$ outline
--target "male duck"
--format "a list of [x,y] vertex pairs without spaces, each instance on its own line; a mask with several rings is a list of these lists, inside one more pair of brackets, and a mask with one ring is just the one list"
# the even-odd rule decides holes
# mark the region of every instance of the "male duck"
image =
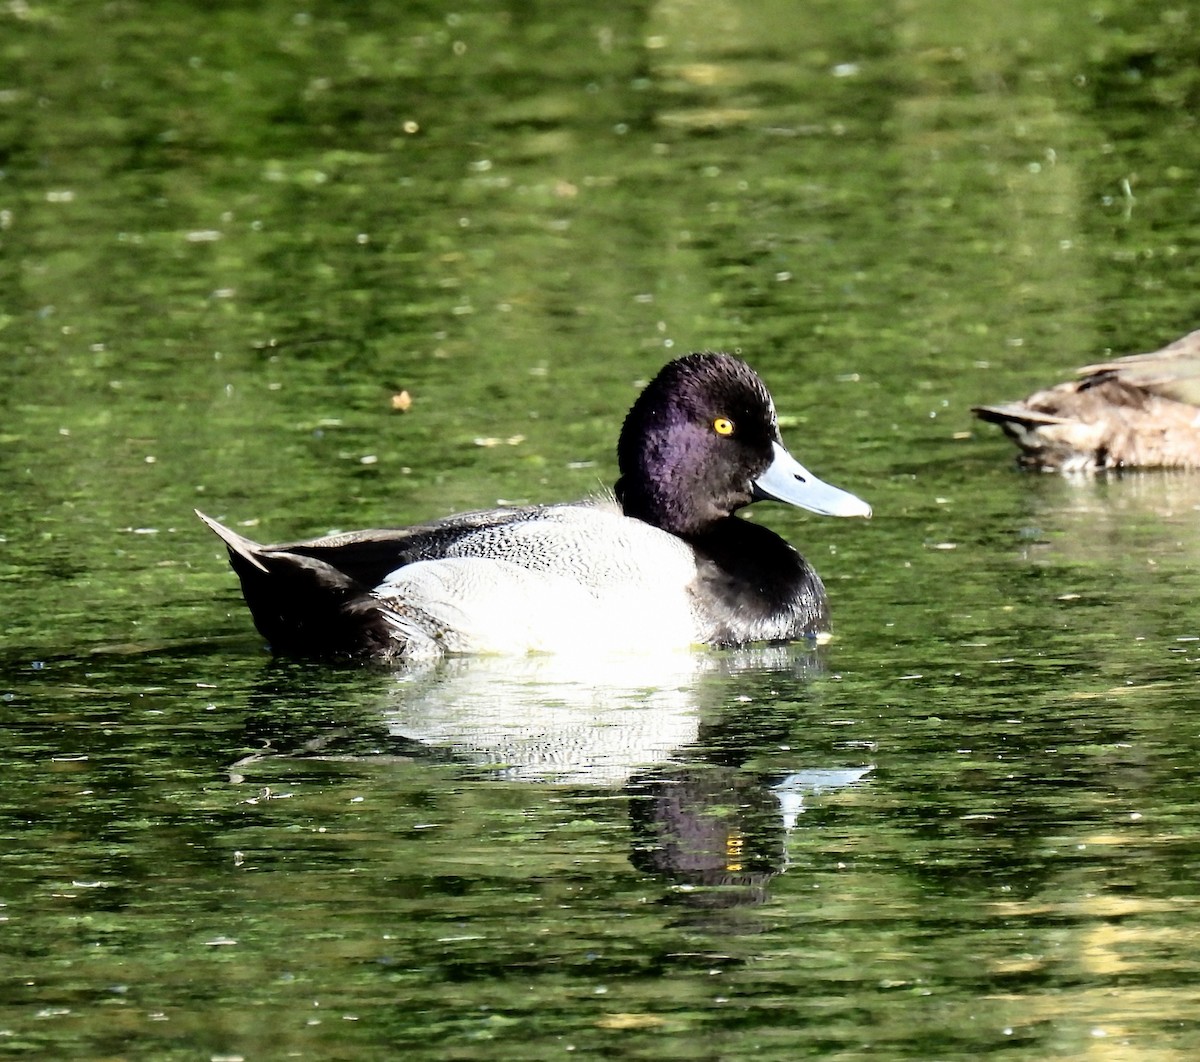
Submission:
[[869,517],[867,503],[814,477],[782,445],[772,399],[761,380],[742,360],[724,353],[697,353],[668,363],[637,398],[624,423],[618,446],[620,476],[613,498],[468,513],[406,529],[364,530],[285,545],[261,546],[197,512],[225,543],[256,625],[277,653],[347,654],[405,661],[425,660],[449,653],[679,648],[699,644],[722,646],[810,637],[828,629],[827,598],[820,578],[799,553],[773,532],[733,516],[734,511],[759,499],[780,500],[827,515]]
[[1129,355],[1078,369],[1081,379],[1060,384],[1034,394],[1019,402],[972,409],[983,420],[996,423],[1022,448],[1018,460],[1024,467],[1071,472],[1121,467],[1200,468],[1200,331],[1195,331],[1153,353]]

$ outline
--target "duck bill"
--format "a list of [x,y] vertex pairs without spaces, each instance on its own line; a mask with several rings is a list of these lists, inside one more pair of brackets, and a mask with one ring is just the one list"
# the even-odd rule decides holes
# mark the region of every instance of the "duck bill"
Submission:
[[771,464],[753,483],[754,500],[774,500],[791,504],[822,515],[845,517],[870,517],[872,512],[870,505],[854,495],[824,482],[805,469],[779,442],[773,444],[774,458]]

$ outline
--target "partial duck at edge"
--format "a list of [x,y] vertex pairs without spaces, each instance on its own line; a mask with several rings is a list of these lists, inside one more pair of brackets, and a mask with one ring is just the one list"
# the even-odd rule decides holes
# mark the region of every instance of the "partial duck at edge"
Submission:
[[613,496],[588,501],[466,513],[416,527],[357,531],[283,545],[259,545],[202,513],[196,514],[223,540],[257,627],[277,654],[364,656],[410,663],[449,653],[636,650],[787,641],[815,635],[828,629],[828,600],[819,576],[796,550],[772,531],[734,516],[735,511],[759,499],[774,499],[827,515],[868,517],[868,504],[812,475],[790,455],[781,442],[773,401],[760,379],[742,360],[727,354],[701,352],[668,363],[637,398],[624,423],[618,445],[619,478]]
[[1080,378],[1034,393],[1023,401],[975,407],[972,411],[983,420],[998,424],[1020,449],[1018,460],[1024,467],[1052,471],[1076,472],[1118,468],[1155,468],[1200,469],[1200,329],[1155,352],[1120,357],[1078,369]]

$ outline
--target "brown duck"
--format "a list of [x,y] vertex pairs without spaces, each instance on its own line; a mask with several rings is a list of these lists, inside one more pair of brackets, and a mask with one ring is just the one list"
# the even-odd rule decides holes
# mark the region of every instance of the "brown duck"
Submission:
[[1200,329],[1155,352],[1125,356],[1078,369],[1080,378],[1035,393],[1020,402],[976,407],[972,411],[983,420],[998,424],[1022,451],[1018,459],[1023,466],[1042,470],[1081,471],[1123,467],[1200,468]]

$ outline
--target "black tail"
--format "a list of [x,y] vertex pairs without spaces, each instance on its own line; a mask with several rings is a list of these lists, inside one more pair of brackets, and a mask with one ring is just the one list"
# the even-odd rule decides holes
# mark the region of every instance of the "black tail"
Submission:
[[227,548],[231,565],[240,579],[243,593],[257,628],[276,653],[325,656],[358,655],[388,656],[396,649],[379,603],[369,594],[369,588],[326,561],[293,551],[289,546],[262,546],[196,510],[196,515],[221,538]]

